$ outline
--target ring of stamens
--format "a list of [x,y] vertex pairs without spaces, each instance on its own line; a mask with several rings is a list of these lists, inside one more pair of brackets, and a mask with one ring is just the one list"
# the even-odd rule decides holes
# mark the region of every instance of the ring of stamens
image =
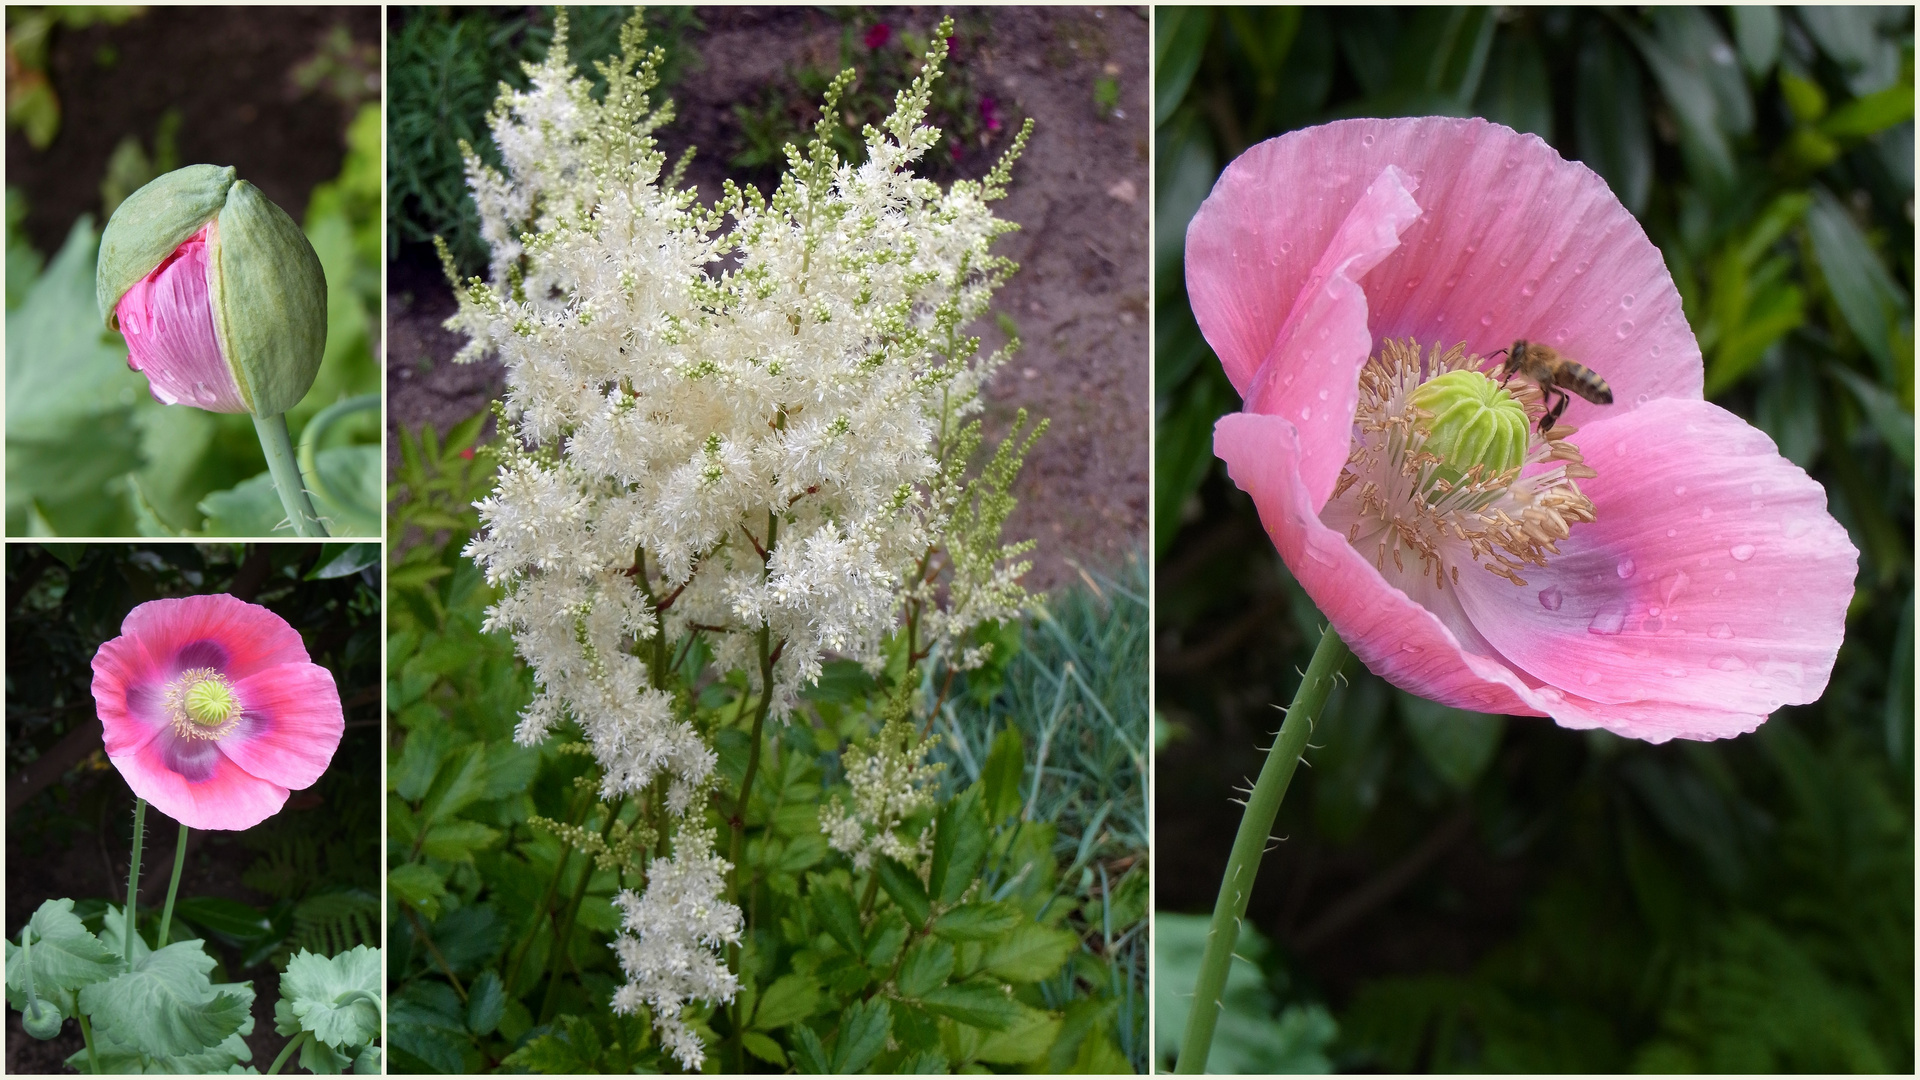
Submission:
[[175,734],[183,738],[202,740],[219,739],[232,731],[240,721],[242,710],[229,679],[212,668],[195,668],[183,671],[167,684],[163,695],[162,708]]
[[[1484,465],[1472,464],[1452,483],[1440,474],[1446,462],[1426,448],[1422,422],[1433,418],[1408,400],[1422,383],[1450,371],[1470,370],[1486,374],[1490,365],[1484,356],[1466,354],[1463,344],[1444,351],[1436,344],[1423,362],[1417,341],[1390,341],[1361,370],[1352,449],[1332,495],[1337,499],[1356,487],[1358,516],[1346,535],[1350,543],[1358,543],[1366,518],[1383,527],[1372,558],[1382,571],[1388,561],[1404,572],[1403,548],[1418,556],[1422,572],[1439,587],[1460,582],[1456,559],[1464,546],[1467,559],[1521,587],[1527,583],[1517,572],[1529,565],[1544,567],[1575,524],[1594,521],[1594,505],[1578,490],[1575,480],[1597,476],[1568,438],[1577,429],[1563,424],[1539,435],[1536,424],[1545,411],[1544,396],[1532,380],[1513,379],[1504,387],[1529,417],[1529,444],[1521,465],[1491,476]],[[1551,463],[1551,467],[1526,475],[1529,466]]]

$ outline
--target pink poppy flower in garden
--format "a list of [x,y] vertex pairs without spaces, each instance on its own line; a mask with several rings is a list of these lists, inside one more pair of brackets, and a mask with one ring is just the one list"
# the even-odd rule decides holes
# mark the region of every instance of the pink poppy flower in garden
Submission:
[[166,404],[187,404],[213,412],[240,413],[249,412],[237,381],[216,337],[208,277],[208,226],[204,226],[148,274],[132,284],[114,309],[129,350],[129,367],[146,375],[154,398]]
[[[1216,424],[1215,451],[1253,500],[1284,561],[1347,644],[1377,674],[1407,691],[1475,712],[1549,716],[1567,728],[1599,728],[1652,741],[1719,738],[1753,730],[1777,707],[1819,699],[1841,643],[1858,555],[1815,481],[1779,455],[1768,436],[1702,398],[1702,358],[1658,249],[1598,176],[1530,136],[1478,119],[1343,120],[1258,144],[1227,167],[1187,230],[1188,295],[1199,324],[1245,404]],[[1543,434],[1544,394],[1524,373],[1502,379],[1503,351],[1521,340],[1548,346],[1610,384],[1610,405],[1573,398],[1562,420]]]
[[334,679],[326,669],[311,663],[297,631],[270,610],[221,593],[152,601],[134,608],[123,622],[121,636],[104,643],[93,658],[93,691],[109,758],[137,795],[180,823],[196,829],[245,830],[282,809],[290,790],[308,787],[324,773],[344,733],[343,711]]

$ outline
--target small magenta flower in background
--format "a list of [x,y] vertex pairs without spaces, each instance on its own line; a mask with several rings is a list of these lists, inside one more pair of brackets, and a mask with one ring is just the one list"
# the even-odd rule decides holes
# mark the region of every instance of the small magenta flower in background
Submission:
[[[1475,712],[1533,715],[1652,741],[1719,738],[1753,730],[1777,707],[1819,699],[1842,641],[1858,553],[1827,510],[1824,490],[1741,418],[1703,400],[1701,355],[1659,251],[1599,177],[1537,139],[1479,119],[1344,120],[1262,142],[1228,166],[1187,230],[1186,269],[1192,311],[1245,404],[1216,425],[1215,450],[1254,503],[1282,558],[1342,639],[1377,674],[1407,691]],[[1541,391],[1522,376],[1500,383],[1497,353],[1521,339],[1546,345],[1596,372],[1613,388],[1611,406],[1574,399],[1559,426],[1541,434]]]
[[103,644],[94,657],[92,691],[103,727],[107,755],[136,794],[186,827],[242,831],[281,810],[291,790],[309,787],[324,773],[343,735],[344,718],[336,684],[328,670],[311,662],[297,631],[268,609],[221,593],[152,601],[134,608],[123,622],[121,635]]
[[877,50],[886,46],[892,40],[892,28],[888,23],[882,22],[874,25],[865,32],[863,40],[866,48],[870,50]]
[[1003,125],[1001,116],[996,99],[991,96],[982,96],[979,106],[981,115],[986,130],[990,133],[998,132]]

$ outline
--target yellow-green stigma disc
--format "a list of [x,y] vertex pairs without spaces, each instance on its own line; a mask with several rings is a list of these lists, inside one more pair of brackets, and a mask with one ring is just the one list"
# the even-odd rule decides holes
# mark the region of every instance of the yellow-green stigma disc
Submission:
[[1525,459],[1529,438],[1529,419],[1523,407],[1494,380],[1475,370],[1453,370],[1428,381],[1414,390],[1409,403],[1432,416],[1417,425],[1427,435],[1422,449],[1441,458],[1442,464],[1435,472],[1450,485],[1456,485],[1476,465],[1481,466],[1480,479],[1491,480],[1519,467]]
[[204,727],[217,727],[226,723],[238,711],[239,706],[230,686],[224,678],[217,676],[197,681],[188,687],[184,696],[183,705],[189,719]]

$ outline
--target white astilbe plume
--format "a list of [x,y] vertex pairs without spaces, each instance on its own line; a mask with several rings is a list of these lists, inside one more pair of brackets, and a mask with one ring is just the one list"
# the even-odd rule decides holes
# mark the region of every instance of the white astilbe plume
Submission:
[[854,804],[849,810],[835,794],[819,812],[821,827],[831,847],[850,856],[856,870],[867,871],[876,855],[886,855],[916,870],[931,841],[931,826],[910,841],[897,833],[907,818],[934,805],[933,783],[944,766],[922,764],[934,740],[917,738],[912,724],[901,719],[889,721],[866,749],[852,745],[843,752],[842,761]]
[[[940,133],[922,124],[947,34],[937,31],[924,69],[881,129],[865,129],[866,162],[842,162],[827,139],[849,71],[829,91],[818,136],[804,152],[789,147],[789,171],[771,200],[731,184],[711,208],[666,176],[651,133],[671,116],[648,99],[661,51],[645,52],[638,15],[623,30],[621,59],[599,65],[608,87],[599,102],[567,63],[564,11],[526,92],[503,87],[489,122],[504,165],[497,171],[467,150],[467,174],[491,257],[491,281],[467,281],[448,327],[470,338],[458,360],[496,354],[507,370],[502,469],[467,553],[503,591],[486,626],[511,633],[538,689],[516,733],[528,745],[569,719],[579,725],[603,770],[602,795],[616,798],[661,784],[676,819],[704,806],[717,757],[689,720],[685,687],[677,698],[667,646],[703,634],[714,670],[747,672],[761,720],[785,718],[831,654],[882,667],[885,639],[910,611],[915,662],[938,653],[977,664],[984,651],[948,645],[984,620],[1011,617],[1026,603],[990,505],[963,496],[965,459],[978,444],[979,389],[1006,357],[964,334],[1014,267],[989,247],[1014,226],[992,216],[1027,131],[986,179],[941,187],[910,172]],[[700,1041],[676,1019],[679,1001],[732,993],[732,980],[689,923],[661,915],[619,946],[632,979],[615,1004],[647,1001],[680,1060],[700,1060]],[[906,797],[859,811],[880,829],[861,850],[887,850]],[[628,905],[630,929],[664,887],[658,871],[645,897]],[[716,870],[702,904],[712,917],[722,884]],[[702,848],[681,866],[725,866]]]
[[688,1071],[697,1072],[706,1058],[702,1041],[680,1017],[684,1006],[696,999],[715,1004],[732,1001],[739,983],[717,954],[721,946],[740,942],[742,917],[739,907],[722,899],[730,864],[712,852],[712,836],[704,829],[687,827],[678,834],[672,859],[652,859],[648,869],[648,883],[643,895],[624,889],[615,899],[623,913],[622,929],[613,946],[628,980],[612,997],[614,1012],[632,1015],[643,1005],[650,1009],[664,1045]]

